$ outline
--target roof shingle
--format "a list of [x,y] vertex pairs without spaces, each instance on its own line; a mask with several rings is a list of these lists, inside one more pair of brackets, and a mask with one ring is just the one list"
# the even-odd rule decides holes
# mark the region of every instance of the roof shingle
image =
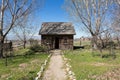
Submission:
[[76,34],[74,29],[74,25],[73,27],[72,23],[68,22],[44,22],[43,24],[42,22],[41,30],[40,28],[39,34],[44,35],[75,35]]

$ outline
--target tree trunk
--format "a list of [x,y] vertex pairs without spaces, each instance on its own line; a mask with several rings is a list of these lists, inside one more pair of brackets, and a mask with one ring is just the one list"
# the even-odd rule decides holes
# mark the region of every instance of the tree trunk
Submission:
[[99,49],[101,58],[103,58],[102,48],[100,47]]
[[24,41],[23,46],[24,50],[26,47],[26,41]]
[[98,44],[98,40],[97,36],[93,36],[92,41],[92,47],[93,53],[95,49],[99,50],[101,58],[103,57],[101,44]]
[[95,36],[93,36],[92,41],[92,47],[95,49],[97,49],[97,37]]
[[0,42],[0,58],[3,58],[3,49],[4,39],[1,39]]
[[4,0],[2,0],[1,3],[0,18],[0,58],[4,57],[3,56],[3,45],[4,41],[3,30],[4,18],[3,20],[4,16]]
[[120,49],[120,41],[118,37],[117,36],[117,41],[119,49]]

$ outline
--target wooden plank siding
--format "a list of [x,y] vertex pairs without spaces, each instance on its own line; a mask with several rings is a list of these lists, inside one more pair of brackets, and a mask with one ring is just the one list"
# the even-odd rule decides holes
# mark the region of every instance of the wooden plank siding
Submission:
[[[41,45],[47,46],[49,49],[57,49],[57,47],[56,46],[58,46],[58,49],[62,49],[63,51],[64,49],[73,49],[73,35],[41,35]],[[56,40],[56,39],[58,39]],[[56,43],[56,42],[58,42]],[[58,41],[57,41],[58,40]]]
[[75,34],[74,25],[73,27],[72,23],[68,22],[43,22],[41,26],[41,30],[40,28],[39,34],[41,35],[41,44],[48,47],[50,49],[73,49],[73,37],[76,33]]

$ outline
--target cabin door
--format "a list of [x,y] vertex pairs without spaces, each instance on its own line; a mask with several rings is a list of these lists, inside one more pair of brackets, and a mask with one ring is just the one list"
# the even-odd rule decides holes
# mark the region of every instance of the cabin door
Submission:
[[57,37],[55,37],[55,49],[59,49],[59,38]]

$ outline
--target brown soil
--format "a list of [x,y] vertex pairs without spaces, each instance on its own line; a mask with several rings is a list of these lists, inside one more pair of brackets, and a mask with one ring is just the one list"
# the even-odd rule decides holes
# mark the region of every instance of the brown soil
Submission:
[[120,68],[116,68],[118,69],[114,69],[103,74],[99,76],[93,76],[92,78],[96,79],[97,80],[120,80]]
[[101,63],[97,62],[90,65],[99,66],[119,66],[117,65],[113,65],[105,63]]
[[40,60],[37,59],[33,60],[30,62],[31,64],[36,63],[40,62],[38,61]]
[[8,74],[4,74],[0,76],[0,78],[6,78],[10,75]]
[[22,63],[18,66],[21,68],[25,68],[29,65],[26,63]]

